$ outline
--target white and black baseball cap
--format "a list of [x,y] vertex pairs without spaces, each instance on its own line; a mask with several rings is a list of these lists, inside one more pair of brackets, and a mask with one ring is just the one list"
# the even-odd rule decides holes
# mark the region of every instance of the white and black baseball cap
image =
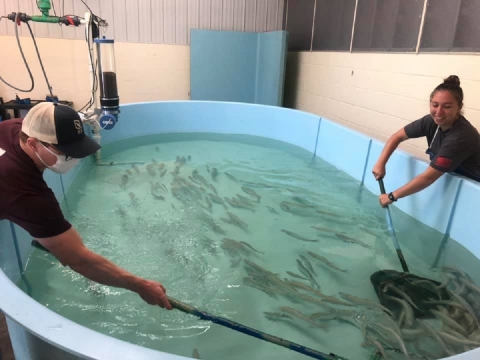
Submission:
[[28,136],[53,145],[64,154],[73,158],[84,158],[94,153],[102,147],[99,144],[85,134],[84,127],[79,115],[74,109],[69,106],[50,102],[43,102],[36,105],[29,110],[23,121],[22,130]]

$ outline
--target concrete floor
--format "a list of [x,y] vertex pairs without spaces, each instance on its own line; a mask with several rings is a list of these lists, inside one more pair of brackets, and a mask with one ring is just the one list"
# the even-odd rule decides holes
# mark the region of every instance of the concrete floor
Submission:
[[12,348],[6,325],[5,319],[3,314],[0,310],[0,360],[15,360],[15,359]]

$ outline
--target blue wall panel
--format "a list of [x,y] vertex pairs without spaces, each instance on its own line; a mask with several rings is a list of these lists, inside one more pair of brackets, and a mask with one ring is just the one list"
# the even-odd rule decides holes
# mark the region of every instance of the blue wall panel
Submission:
[[255,104],[261,104],[278,106],[282,104],[287,50],[287,33],[284,31],[276,31],[274,32],[267,32],[258,34],[257,57],[257,69],[255,89]]
[[[445,174],[433,185],[420,192],[399,200],[393,205],[429,226],[442,232],[446,231],[451,209],[452,209],[457,189],[461,179],[447,174]],[[386,174],[384,182],[387,193],[395,190],[406,184],[415,177],[425,171],[428,166],[426,162],[417,159],[400,150],[398,150],[393,153],[388,162],[386,168]],[[380,194],[379,184],[373,177],[372,170],[385,144],[373,140],[366,170],[365,185],[372,193]]]
[[16,259],[14,244],[12,234],[10,228],[10,222],[6,220],[2,220],[0,223],[0,268],[7,276],[7,277],[13,281],[16,281],[20,276],[19,268]]
[[286,31],[280,31],[264,33],[226,31],[191,30],[191,68],[190,72],[191,84],[191,100],[200,100],[241,102],[281,106],[283,99],[283,92],[286,58]]
[[14,225],[14,229],[18,244],[18,245],[22,267],[22,272],[26,267],[26,265],[32,249],[31,242],[33,238],[29,235],[29,233],[22,228],[16,225]]
[[369,148],[370,140],[369,138],[323,118],[320,124],[320,129],[316,151],[316,155],[321,158],[334,165],[339,169],[345,172],[357,180],[361,180],[363,176],[364,170]]
[[252,103],[255,101],[254,80],[256,76],[257,48],[257,34],[250,32],[191,30],[191,37],[191,100],[200,100],[233,101]]
[[474,182],[470,180],[464,180],[461,191],[459,195],[458,202],[453,218],[451,233],[450,231],[451,237],[467,248],[477,256],[480,257],[480,243],[479,239],[480,231],[480,226],[478,206],[480,203],[480,184]]
[[[163,133],[178,132],[206,132],[232,134],[246,134],[270,138],[293,144],[313,152],[314,150],[319,118],[318,116],[299,111],[279,107],[261,106],[253,104],[235,103],[217,103],[212,107],[212,102],[204,101],[189,101],[185,102],[153,102],[130,105],[122,105],[121,110],[121,118],[113,130],[102,132],[102,143],[106,144],[112,141],[129,137],[147,135],[157,132]],[[131,126],[131,121],[122,121],[122,119],[135,119],[135,126]]]

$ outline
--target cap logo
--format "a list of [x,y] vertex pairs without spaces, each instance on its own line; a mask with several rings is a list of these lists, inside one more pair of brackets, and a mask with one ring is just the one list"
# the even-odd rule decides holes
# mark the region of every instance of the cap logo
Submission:
[[83,128],[80,120],[74,120],[74,124],[76,129],[77,129],[77,133],[80,134],[83,132]]

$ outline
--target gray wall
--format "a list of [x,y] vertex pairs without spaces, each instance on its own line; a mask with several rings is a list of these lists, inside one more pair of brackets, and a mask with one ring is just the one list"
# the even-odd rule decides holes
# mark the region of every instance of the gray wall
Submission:
[[[106,20],[109,25],[105,32],[103,27],[101,35],[123,42],[130,42],[189,45],[189,29],[198,29],[250,31],[260,32],[282,30],[285,0],[84,0],[94,14]],[[36,37],[41,37],[75,39],[84,39],[84,27],[76,28],[56,24],[30,23]],[[40,15],[40,11],[36,7],[36,0],[0,0],[0,16],[9,14],[13,12],[22,12],[31,15]],[[70,14],[83,17],[87,9],[81,0],[51,0],[57,15]],[[13,21],[1,19],[0,24],[0,35],[14,35],[15,31]],[[23,22],[19,29],[21,35],[29,35],[27,27]],[[49,14],[53,15],[53,8]]]
[[287,0],[286,17],[286,29],[289,33],[289,51],[341,51],[384,52],[472,52],[480,50],[480,0]]

